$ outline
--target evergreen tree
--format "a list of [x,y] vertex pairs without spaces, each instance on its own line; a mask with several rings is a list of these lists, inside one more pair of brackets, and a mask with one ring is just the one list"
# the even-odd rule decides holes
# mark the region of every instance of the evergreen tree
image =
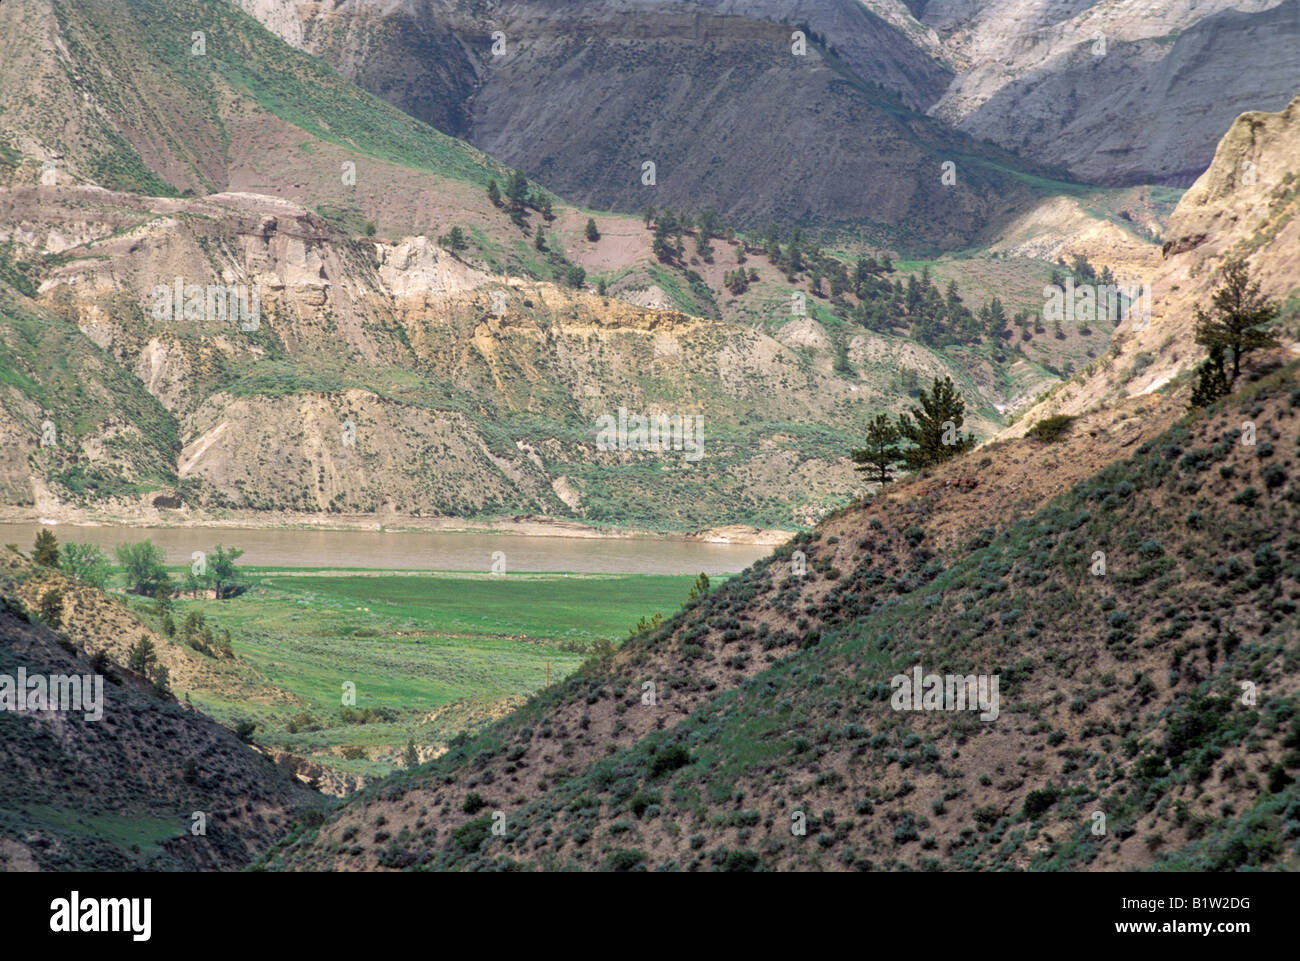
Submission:
[[529,197],[528,183],[523,174],[513,170],[507,182],[506,195],[512,209],[520,212],[527,204]]
[[404,753],[403,761],[405,767],[410,768],[416,767],[420,764],[417,750],[413,738],[408,740],[408,744]]
[[1004,306],[998,298],[994,297],[989,304],[986,325],[987,334],[989,338],[995,340],[1001,337],[1006,326],[1007,318]]
[[142,634],[138,642],[130,649],[128,659],[128,668],[138,674],[145,676],[149,676],[156,662],[156,653],[153,643],[146,635]]
[[964,400],[949,377],[945,376],[942,381],[936,377],[930,391],[921,390],[919,401],[920,406],[911,408],[910,413],[901,414],[898,419],[898,433],[912,445],[902,450],[900,458],[909,470],[918,470],[938,464],[975,447],[974,435],[959,433],[964,421]]
[[440,245],[449,250],[455,252],[463,250],[467,247],[467,242],[463,231],[460,226],[453,226],[448,233],[438,238]]
[[892,468],[901,458],[901,451],[899,446],[900,432],[885,413],[878,413],[868,426],[865,445],[862,449],[851,451],[851,457],[857,466],[857,470],[871,472],[873,478],[882,484],[887,483],[892,479]]
[[1220,398],[1229,395],[1231,388],[1224,366],[1222,348],[1215,346],[1210,349],[1210,356],[1196,367],[1195,381],[1189,402],[1189,406],[1194,409],[1207,407]]
[[670,240],[669,228],[665,219],[661,218],[656,223],[652,248],[654,255],[662,262],[671,262],[676,255],[676,250]]
[[585,232],[586,239],[590,242],[596,242],[600,239],[600,235],[593,217],[589,218],[586,225]]
[[60,591],[53,589],[42,595],[39,606],[39,616],[41,621],[52,629],[59,629],[63,623],[63,599]]
[[1198,304],[1195,309],[1197,343],[1208,348],[1210,352],[1209,362],[1218,367],[1230,391],[1239,375],[1242,359],[1252,351],[1278,346],[1278,340],[1262,328],[1277,316],[1278,310],[1276,303],[1261,294],[1259,282],[1252,282],[1244,259],[1228,260],[1221,270],[1222,286],[1213,293],[1211,310],[1207,313]]
[[58,542],[53,532],[46,528],[42,528],[35,539],[32,558],[35,563],[39,565],[58,569],[60,561]]
[[488,198],[495,207],[500,207],[502,203],[502,197],[496,179],[490,179],[487,191]]

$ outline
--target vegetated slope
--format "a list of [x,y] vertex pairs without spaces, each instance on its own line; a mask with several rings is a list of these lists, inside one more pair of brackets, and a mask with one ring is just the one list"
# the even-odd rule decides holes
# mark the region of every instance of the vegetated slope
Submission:
[[[792,52],[793,23],[819,16],[798,4],[774,3],[752,14],[739,5],[714,11],[699,4],[668,2],[562,4],[536,0],[489,6],[474,3],[350,4],[338,9],[249,0],[243,5],[291,40],[327,58],[343,73],[429,123],[459,123],[452,131],[579,204],[636,213],[649,206],[716,210],[728,223],[760,227],[772,220],[844,225],[919,248],[962,248],[1026,208],[1050,185],[1024,175],[1043,171],[923,115],[915,105],[934,95],[945,72],[895,27],[860,7],[833,2],[833,42],[810,26],[804,55]],[[956,164],[956,183],[942,182],[944,162]],[[643,163],[655,164],[654,186],[643,182]],[[424,81],[406,84],[408,68]]]
[[337,152],[356,160],[401,164],[450,177],[483,183],[499,167],[473,148],[430,129],[357,89],[314,58],[294,50],[225,0],[14,0],[0,11],[0,57],[8,64],[0,83],[0,129],[22,154],[49,160],[73,179],[141,193],[212,192],[226,189],[249,169],[274,170],[283,154],[316,154],[314,174],[321,188],[340,182],[339,162],[325,163]]
[[[291,868],[999,869],[1293,866],[1299,809],[1293,777],[1300,764],[1296,601],[1300,596],[1300,393],[1294,365],[1261,379],[1206,414],[1177,422],[1178,406],[1155,398],[1077,420],[1058,445],[1023,438],[973,452],[829,519],[653,632],[642,635],[442,759],[364,791],[319,828],[271,854],[271,866]],[[891,678],[920,664],[926,674],[997,674],[1001,684],[1000,716],[892,710]],[[795,549],[806,554],[807,576],[794,575]],[[1095,812],[1105,813],[1106,834],[1091,834]],[[807,834],[791,834],[794,813],[806,817]],[[1241,703],[1245,681],[1255,684],[1255,705]],[[1254,425],[1256,445],[1241,442],[1246,421]],[[1105,575],[1093,574],[1097,551],[1105,552]],[[493,835],[496,812],[504,816],[505,833]]]
[[[194,0],[164,9],[149,0],[120,5],[30,1],[5,7],[7,49],[31,68],[4,79],[15,86],[0,120],[0,271],[14,292],[5,294],[6,351],[15,375],[5,394],[4,500],[29,515],[179,520],[192,508],[397,516],[535,514],[686,530],[735,521],[766,526],[810,523],[858,486],[842,447],[843,431],[860,432],[868,400],[897,408],[907,399],[895,358],[924,376],[951,371],[969,392],[974,426],[994,427],[1003,386],[980,360],[969,374],[940,353],[843,325],[829,337],[807,324],[773,337],[764,315],[789,309],[789,287],[811,287],[806,275],[791,283],[769,264],[749,268],[760,280],[716,322],[725,266],[658,264],[640,221],[601,217],[609,244],[585,239],[586,215],[556,202],[553,218],[529,212],[520,226],[484,190],[489,175],[505,184],[505,169],[367,95],[217,0]],[[705,416],[706,460],[699,465],[593,450],[596,418],[622,409]],[[257,331],[241,331],[231,318],[154,317],[155,290],[179,279],[187,286],[235,285],[260,291],[263,317]],[[584,263],[620,296],[678,309],[651,311],[523,280],[520,275],[582,287],[567,271]],[[453,225],[462,227],[469,248],[454,255],[429,239]],[[224,188],[204,197],[147,196],[139,192],[186,193]],[[117,368],[91,373],[83,356]],[[348,423],[356,429],[356,448],[343,443]],[[509,294],[500,318],[491,297]],[[58,443],[41,445],[49,421]]]
[[1254,112],[1241,115],[1223,137],[1210,167],[1183,196],[1169,220],[1163,247],[1163,262],[1149,278],[1152,298],[1151,323],[1139,330],[1130,319],[1119,326],[1107,355],[1026,411],[1006,433],[1019,434],[1038,420],[1057,413],[1073,415],[1100,403],[1159,390],[1200,361],[1205,351],[1195,345],[1195,305],[1207,308],[1220,281],[1219,270],[1228,259],[1243,257],[1263,293],[1275,299],[1283,310],[1273,333],[1295,350],[1300,336],[1300,171],[1300,100],[1299,96],[1278,114]]
[[[10,286],[9,278],[0,278],[0,500],[14,506],[36,506],[49,485],[77,496],[104,498],[126,495],[175,482],[174,458],[179,448],[176,420],[115,359],[71,324],[61,322]],[[14,279],[28,287],[25,276]]]
[[1088,182],[1110,184],[1162,183],[1185,187],[1204,171],[1226,126],[1244,110],[1281,110],[1300,86],[1300,4],[1293,0],[1224,0],[1151,4],[1138,0],[1046,4],[1024,0],[1004,0],[975,4],[955,0],[934,0],[912,5],[922,25],[937,31],[957,76],[930,112],[966,131],[1053,166],[1061,166]]
[[[33,621],[11,591],[14,579],[33,573],[18,556],[6,550],[0,604],[0,673],[15,679],[20,666],[30,675],[103,674],[103,717],[90,721],[82,711],[0,712],[0,758],[7,772],[0,784],[0,870],[235,870],[257,858],[292,822],[327,803],[219,725],[155,692],[146,680],[109,659],[95,662],[75,640]],[[206,834],[192,834],[196,811],[204,813]]]
[[[7,338],[16,380],[2,401],[9,414],[8,502],[48,517],[115,516],[160,521],[225,510],[400,516],[536,514],[687,530],[736,522],[767,526],[809,523],[857,489],[842,437],[860,433],[872,411],[904,402],[903,366],[925,378],[952,372],[969,397],[971,425],[986,434],[999,416],[978,386],[999,397],[996,377],[977,381],[938,351],[840,322],[832,336],[817,322],[836,323],[813,296],[808,317],[790,317],[787,279],[766,262],[751,268],[762,280],[730,321],[637,306],[583,289],[495,274],[488,268],[495,241],[456,255],[422,235],[391,240],[355,236],[295,202],[231,191],[202,198],[152,198],[75,185],[43,186],[18,181],[0,194],[0,238],[8,238],[0,262],[32,299],[13,293],[0,307],[33,334]],[[688,462],[685,452],[603,451],[596,446],[598,419],[628,412],[703,416],[702,457]],[[257,329],[242,330],[238,318],[158,309],[157,289],[172,291],[177,280],[202,290],[232,285],[261,292]],[[115,418],[153,442],[137,466],[124,460],[132,448],[103,427]],[[79,375],[84,356],[110,366],[119,402]],[[532,251],[508,216],[485,201],[487,230]],[[34,335],[68,341],[62,348],[25,357]],[[69,383],[63,394],[32,386],[45,370]],[[681,269],[659,266],[656,277],[688,289]],[[47,419],[57,431],[58,445],[40,446]],[[718,239],[719,247],[738,257],[740,245]]]

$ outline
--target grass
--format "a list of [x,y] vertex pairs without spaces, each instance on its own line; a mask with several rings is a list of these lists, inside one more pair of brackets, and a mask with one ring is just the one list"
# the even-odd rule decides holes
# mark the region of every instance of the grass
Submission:
[[[687,596],[693,576],[522,574],[505,575],[378,573],[261,569],[250,573],[251,590],[231,600],[176,601],[175,621],[180,624],[191,610],[199,610],[214,629],[230,631],[237,662],[221,689],[186,691],[195,705],[230,726],[243,719],[257,722],[256,741],[354,774],[388,773],[411,738],[427,752],[542,687],[561,680],[579,666],[597,641],[619,642],[642,615],[673,613]],[[344,683],[355,684],[355,709],[376,711],[370,724],[347,723],[342,716]],[[344,746],[364,749],[365,759],[336,757]],[[290,731],[291,720],[311,715],[303,730]],[[269,688],[284,693],[282,698],[250,697]]]

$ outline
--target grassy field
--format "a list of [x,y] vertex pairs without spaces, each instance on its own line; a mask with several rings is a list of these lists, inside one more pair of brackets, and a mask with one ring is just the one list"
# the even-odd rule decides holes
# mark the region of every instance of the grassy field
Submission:
[[[694,578],[687,576],[542,574],[481,575],[260,569],[249,572],[250,590],[227,601],[178,599],[173,616],[179,626],[191,611],[199,611],[214,631],[229,631],[236,658],[216,688],[187,692],[194,705],[229,726],[254,721],[256,743],[302,756],[340,773],[372,775],[391,771],[411,740],[423,759],[439,751],[453,736],[477,727],[535,691],[575,670],[597,640],[621,641],[641,616],[671,615],[685,600]],[[344,704],[344,685],[355,684],[355,704]],[[369,714],[365,722],[347,716],[346,707]]]

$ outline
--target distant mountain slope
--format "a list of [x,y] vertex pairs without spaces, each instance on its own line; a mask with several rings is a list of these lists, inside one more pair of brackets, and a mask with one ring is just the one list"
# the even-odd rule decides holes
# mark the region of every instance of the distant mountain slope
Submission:
[[1211,166],[1184,195],[1168,221],[1161,264],[1149,277],[1153,301],[1150,325],[1137,331],[1129,321],[1121,325],[1107,355],[1024,413],[1006,433],[1020,433],[1041,418],[1055,413],[1074,414],[1096,404],[1179,385],[1176,379],[1204,358],[1204,350],[1195,345],[1194,307],[1207,306],[1219,281],[1218,270],[1228,258],[1244,257],[1263,292],[1284,308],[1276,333],[1294,351],[1300,348],[1300,177],[1300,95],[1278,114],[1251,112],[1238,117],[1220,143]]
[[[562,4],[536,0],[503,4],[412,2],[394,5],[358,0],[336,8],[296,6],[284,0],[243,0],[243,5],[291,41],[325,57],[343,73],[419,117],[450,129],[504,162],[521,169],[575,203],[632,213],[650,206],[717,210],[728,223],[761,227],[774,220],[846,225],[923,249],[964,247],[1029,205],[1046,185],[1023,174],[1042,172],[917,112],[940,91],[947,72],[887,21],[846,0],[819,5],[772,1],[751,12],[745,5],[666,2]],[[803,56],[792,53],[792,34],[798,24],[809,27]],[[643,163],[656,164],[654,187],[642,183]],[[945,161],[957,166],[956,183],[942,183]],[[501,55],[492,54],[494,33],[504,36]]]
[[[437,761],[368,789],[269,862],[281,868],[752,870],[756,869],[965,870],[1233,869],[1295,867],[1300,745],[1296,594],[1300,589],[1300,488],[1296,481],[1300,399],[1294,364],[1198,417],[1165,429],[1179,408],[1168,400],[1077,421],[1060,446],[1022,439],[973,453],[830,519],[709,596]],[[894,678],[920,666],[925,674],[998,675],[998,716],[893,709]],[[1242,444],[1238,425],[1248,416],[1256,426],[1261,445]],[[1260,690],[1256,703],[1241,703],[1245,680]],[[807,576],[796,576],[796,549],[806,556]]]
[[[0,131],[21,153],[53,162],[58,177],[150,194],[215,192],[226,189],[248,168],[275,170],[286,156],[333,148],[356,161],[374,160],[417,168],[454,179],[467,179],[483,184],[501,169],[473,148],[433,131],[376,99],[362,94],[315,58],[300,54],[225,0],[12,0],[0,6],[0,58],[7,66],[0,76]],[[318,161],[310,171],[318,192],[340,181],[339,163]]]
[[1157,183],[1186,186],[1205,170],[1224,129],[1243,110],[1281,110],[1300,86],[1300,2],[1292,0],[1222,0],[1152,4],[1141,0],[1044,4],[1028,0],[995,0],[983,4],[960,0],[931,0],[911,5],[922,24],[938,32],[958,75],[930,112],[976,136],[986,138],[1046,164],[1063,166],[1087,182],[1106,184]]
[[[7,549],[0,558],[0,674],[16,679],[20,668],[31,675],[103,675],[103,718],[87,719],[85,711],[0,712],[0,759],[7,773],[0,781],[0,870],[238,870],[266,851],[297,818],[327,802],[208,718],[153,693],[145,680],[112,661],[96,667],[83,647],[31,620],[15,599],[15,588],[39,572]],[[196,811],[204,816],[204,833],[192,833]],[[104,638],[96,638],[95,651],[104,647]]]
[[[900,2],[896,0],[656,0],[574,6],[534,0],[488,5],[468,0],[350,0],[327,7],[282,0],[236,0],[291,43],[320,54],[345,75],[420,119],[471,141],[581,203],[630,211],[653,202],[636,179],[642,159],[653,159],[664,172],[655,195],[661,206],[714,207],[738,223],[785,217],[905,228],[899,242],[961,247],[1028,199],[1000,167],[1024,167],[954,136],[952,127],[1094,184],[1188,184],[1203,171],[1224,128],[1243,110],[1280,110],[1300,85],[1300,0],[1216,0],[1212,2],[1033,4],[1027,0]],[[931,203],[925,171],[939,154],[970,158],[979,171],[952,211]],[[786,57],[791,27],[807,28],[811,43],[807,58]],[[922,229],[901,220],[907,207],[926,207]],[[899,108],[927,112],[943,124],[925,124]],[[506,37],[503,55],[491,54],[496,31]],[[1001,191],[1007,205],[991,204],[990,190]]]

